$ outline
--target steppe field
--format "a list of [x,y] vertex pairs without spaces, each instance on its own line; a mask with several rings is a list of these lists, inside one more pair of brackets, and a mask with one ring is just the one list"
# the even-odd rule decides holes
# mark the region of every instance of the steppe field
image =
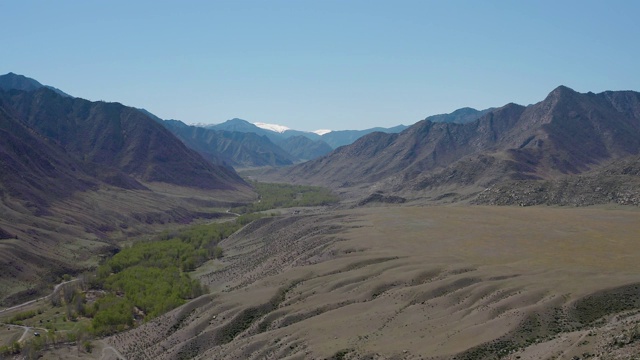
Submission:
[[[106,339],[104,344],[112,346],[128,359],[450,359],[504,358],[509,359],[570,359],[574,358],[629,359],[640,351],[640,331],[637,326],[640,306],[640,241],[640,211],[634,208],[596,207],[589,208],[438,206],[430,207],[379,207],[341,210],[303,210],[259,220],[223,242],[226,256],[196,271],[211,292],[136,329]],[[115,351],[94,351],[95,356],[108,359]],[[46,356],[65,359],[65,349]]]

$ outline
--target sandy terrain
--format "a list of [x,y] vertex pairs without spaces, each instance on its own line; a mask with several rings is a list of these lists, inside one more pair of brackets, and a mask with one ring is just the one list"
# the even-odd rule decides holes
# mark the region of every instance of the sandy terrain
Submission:
[[[212,292],[137,329],[106,339],[106,343],[119,350],[128,359],[204,359],[411,358],[491,358],[496,355],[525,359],[548,358],[571,358],[577,354],[603,352],[610,343],[612,333],[620,335],[635,325],[634,321],[614,323],[608,314],[639,307],[640,264],[638,260],[640,212],[633,209],[578,208],[442,207],[386,207],[346,210],[322,214],[267,218],[251,225],[222,243],[227,257],[208,271],[199,271],[202,281],[210,286]],[[590,331],[600,331],[604,341],[584,343]]]

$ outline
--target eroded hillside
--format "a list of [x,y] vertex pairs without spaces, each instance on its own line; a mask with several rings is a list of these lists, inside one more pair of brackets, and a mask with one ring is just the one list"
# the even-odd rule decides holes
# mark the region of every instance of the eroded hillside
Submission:
[[[601,353],[606,345],[584,344],[585,333],[603,331],[612,325],[610,315],[639,308],[636,251],[640,212],[629,210],[596,208],[580,209],[468,207],[393,207],[310,214],[263,219],[224,241],[225,260],[211,265],[210,269],[199,272],[200,279],[212,289],[211,293],[139,328],[105,340],[129,359],[169,359],[358,358],[388,359],[449,358],[467,359],[498,358],[519,350],[526,359],[541,353],[530,346],[547,346],[547,358]],[[556,337],[564,339],[563,346],[554,347]]]
[[[475,121],[463,123],[438,123],[426,120],[417,123],[398,134],[375,133],[366,136],[321,158],[277,171],[269,171],[257,176],[264,179],[329,186],[358,200],[378,190],[410,198],[437,202],[445,197],[448,202],[469,201],[488,188],[494,189],[528,187],[520,181],[555,181],[562,178],[594,172],[617,161],[636,157],[640,152],[640,94],[632,91],[610,91],[597,94],[576,92],[561,85],[554,90],[542,101],[527,107],[511,103],[497,109],[491,109]],[[563,198],[551,190],[544,195],[548,199]],[[484,203],[506,203],[503,199],[484,199]],[[640,188],[633,186],[633,192],[640,195]],[[607,187],[607,181],[593,187]],[[597,203],[605,203],[612,200],[603,198]],[[539,186],[543,193],[549,186]]]

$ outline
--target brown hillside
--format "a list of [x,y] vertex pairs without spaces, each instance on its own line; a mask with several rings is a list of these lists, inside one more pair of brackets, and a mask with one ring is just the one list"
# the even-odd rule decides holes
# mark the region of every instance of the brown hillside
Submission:
[[188,223],[195,219],[216,217],[227,208],[252,199],[253,193],[249,186],[230,168],[209,163],[196,153],[188,149],[168,131],[138,110],[115,103],[94,102],[62,96],[49,89],[41,88],[31,92],[13,90],[6,92],[0,91],[0,231],[0,305],[13,304],[46,292],[47,285],[57,281],[64,274],[74,274],[95,266],[101,257],[116,248],[119,240],[155,231],[162,227]]
[[206,161],[199,155],[186,147],[166,129],[138,110],[116,103],[92,102],[78,98],[65,98],[50,90],[43,88],[32,92],[15,91],[0,93],[7,110],[42,135],[63,148],[81,162],[116,168],[143,181],[163,182],[177,185],[211,189],[233,189],[238,184],[244,185],[242,180],[231,170],[225,167],[216,166]]
[[452,190],[468,194],[461,198],[472,196],[485,188],[505,181],[555,178],[594,170],[613,161],[640,153],[640,93],[630,91],[581,94],[561,85],[540,102],[526,107],[510,104],[490,111],[478,120],[464,124],[436,123],[427,120],[419,122],[397,135],[376,133],[364,137],[353,144],[339,149],[322,158],[266,175],[268,179],[327,185],[351,193],[371,189],[413,194],[425,192],[428,198],[434,198]]

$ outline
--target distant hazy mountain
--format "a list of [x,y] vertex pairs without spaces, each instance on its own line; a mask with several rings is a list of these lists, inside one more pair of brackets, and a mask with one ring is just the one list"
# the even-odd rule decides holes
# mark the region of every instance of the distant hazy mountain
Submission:
[[327,154],[333,150],[328,144],[323,141],[318,140],[314,141],[303,135],[299,135],[286,138],[277,142],[279,146],[290,154],[302,160],[308,160],[317,158]]
[[215,130],[231,131],[244,132],[248,132],[255,133],[261,135],[271,135],[276,132],[261,128],[247,121],[242,119],[234,118],[223,123],[212,125],[205,126],[207,128]]
[[288,129],[281,133],[283,137],[287,138],[297,136],[303,136],[315,141],[319,140],[324,141],[321,136],[316,133],[312,132],[302,131],[298,130]]
[[[205,126],[209,128],[220,129],[231,131],[252,132],[262,135],[268,136],[273,142],[278,143],[284,138],[302,135],[312,140],[322,140],[334,149],[345,145],[349,145],[361,137],[374,132],[393,133],[398,133],[406,129],[409,126],[401,125],[389,128],[378,127],[361,130],[342,130],[334,131],[326,129],[310,132],[295,130],[282,125],[261,123],[251,123],[245,120],[235,118],[221,124]],[[440,114],[427,117],[426,119],[433,122],[456,123],[465,123],[474,121],[495,108],[481,110],[465,107],[448,114]]]
[[[216,130],[212,127],[208,128],[187,125],[177,120],[166,120],[163,124],[189,147],[197,151],[206,158],[214,162],[222,161],[233,166],[247,167],[268,166],[280,166],[293,164],[298,158],[290,154],[270,141],[268,137],[251,132]],[[232,121],[231,126],[235,122],[238,127],[245,126],[244,120]]]
[[261,128],[279,133],[282,133],[288,130],[291,130],[287,127],[282,125],[258,122],[253,124]]
[[385,128],[379,127],[362,130],[348,130],[332,131],[321,136],[321,139],[335,149],[341,146],[347,145],[351,144],[363,136],[374,132],[393,133],[397,133],[402,131],[408,127],[404,125],[399,125],[391,128]]
[[0,90],[10,90],[14,89],[16,90],[31,91],[39,89],[44,87],[50,89],[59,94],[66,97],[71,97],[71,96],[58,89],[51,86],[44,85],[33,79],[10,72],[4,75],[0,76]]
[[[379,127],[362,130],[349,130],[335,131],[323,130],[319,133],[294,130],[281,125],[265,124],[259,123],[263,126],[261,127],[244,120],[235,118],[220,124],[205,126],[208,128],[219,130],[247,132],[251,132],[269,137],[273,143],[278,143],[284,139],[296,136],[304,136],[312,140],[316,141],[320,140],[326,143],[332,148],[336,148],[341,146],[350,144],[359,138],[367,134],[378,131],[389,133],[395,133],[404,130],[407,126],[401,125],[390,128],[383,128]],[[276,131],[270,129],[276,129]]]
[[465,123],[474,121],[491,111],[495,108],[491,108],[483,110],[477,110],[469,107],[465,107],[448,114],[442,114],[430,116],[425,119],[434,122],[457,123]]
[[[610,91],[598,94],[580,94],[562,85],[550,93],[544,101],[526,107],[514,104],[491,110],[478,119],[464,124],[422,121],[397,134],[374,133],[364,136],[352,144],[338,149],[324,157],[286,169],[281,180],[304,182],[340,187],[352,187],[376,183],[376,188],[394,192],[425,192],[429,194],[445,193],[449,196],[466,196],[508,181],[540,181],[590,172],[617,160],[640,154],[640,93],[629,91]],[[518,194],[514,192],[510,201],[517,204]],[[489,196],[485,195],[482,201],[491,203]],[[506,203],[504,195],[498,203]],[[539,198],[546,198],[543,191]]]
[[[245,120],[234,118],[223,123],[214,125],[209,125],[204,128],[213,130],[246,133],[252,133],[266,137],[273,143],[283,148],[283,150],[289,154],[289,160],[293,161],[313,159],[327,153],[327,149],[331,149],[331,147],[325,143],[320,135],[313,133],[289,129],[281,125],[265,124],[258,126]],[[241,162],[231,159],[231,163],[247,166],[261,166],[268,165],[263,161],[258,161],[252,164],[247,162],[251,162],[251,157],[244,157],[245,160]],[[282,156],[274,156],[270,158],[271,165],[284,165]],[[310,139],[312,141],[303,141],[300,136]],[[287,140],[291,138],[298,138],[297,140]],[[267,154],[263,152],[261,156]],[[274,129],[279,131],[271,130]]]

